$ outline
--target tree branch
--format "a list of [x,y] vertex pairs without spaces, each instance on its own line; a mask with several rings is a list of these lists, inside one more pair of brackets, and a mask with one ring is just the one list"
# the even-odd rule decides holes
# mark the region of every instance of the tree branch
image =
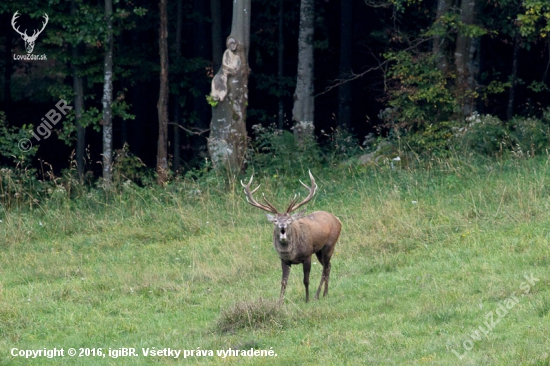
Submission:
[[196,135],[200,135],[206,132],[210,131],[210,129],[203,130],[197,129],[199,128],[192,129],[188,129],[178,124],[173,122],[170,122],[167,124],[176,126],[191,134]]
[[375,8],[387,8],[393,5],[391,2],[380,2],[365,0],[365,4],[370,7]]
[[[337,79],[333,80],[334,84],[327,87],[324,91],[319,93],[314,96],[316,97],[325,94],[341,85],[346,83],[360,78],[370,72],[380,70],[385,68],[390,61],[386,60],[381,62],[377,56],[371,50],[371,53],[376,60],[378,61],[379,65],[368,69],[358,74],[351,73],[350,77],[346,78]],[[421,44],[432,39],[432,37],[417,40],[412,44],[408,47],[400,51],[408,51],[412,49],[416,48]],[[384,78],[384,84],[386,84],[385,77]],[[412,42],[408,42],[409,44]]]
[[334,89],[345,83],[355,80],[362,77],[368,73],[374,71],[381,69],[389,62],[386,60],[379,65],[375,67],[370,68],[358,74],[352,73],[351,72],[351,77],[347,78],[337,79],[334,80],[334,84],[328,87],[322,92],[319,93],[314,96],[316,97],[325,94]]

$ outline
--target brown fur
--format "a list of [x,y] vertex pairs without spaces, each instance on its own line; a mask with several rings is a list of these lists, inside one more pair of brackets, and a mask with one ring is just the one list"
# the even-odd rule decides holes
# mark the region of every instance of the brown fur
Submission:
[[304,276],[304,283],[306,291],[306,302],[309,301],[309,274],[311,266],[311,257],[315,253],[319,261],[323,266],[323,273],[315,299],[318,299],[323,282],[325,283],[324,296],[328,295],[328,285],[330,273],[330,260],[341,231],[341,222],[337,217],[330,213],[322,211],[316,211],[304,217],[292,222],[287,228],[287,235],[288,239],[285,245],[279,240],[280,234],[280,228],[276,225],[274,230],[273,241],[274,247],[278,252],[283,270],[280,298],[283,298],[287,283],[291,264],[303,264]]

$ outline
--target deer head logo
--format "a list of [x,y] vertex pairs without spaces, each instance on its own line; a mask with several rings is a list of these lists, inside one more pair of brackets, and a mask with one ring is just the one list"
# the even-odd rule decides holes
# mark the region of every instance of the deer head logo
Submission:
[[24,32],[19,31],[19,27],[16,27],[16,21],[19,16],[18,11],[16,11],[12,18],[11,24],[13,28],[16,32],[20,34],[25,43],[25,47],[28,54],[32,53],[34,48],[35,42],[37,38],[42,32],[45,28],[49,20],[48,15],[44,12],[44,16],[45,22],[44,20],[42,28],[40,31],[34,30],[33,34],[30,36],[27,35],[26,28]]

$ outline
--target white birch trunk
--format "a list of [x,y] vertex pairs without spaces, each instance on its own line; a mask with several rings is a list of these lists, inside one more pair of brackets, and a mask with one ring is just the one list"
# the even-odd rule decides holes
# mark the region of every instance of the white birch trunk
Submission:
[[298,60],[297,81],[294,96],[293,116],[294,126],[294,133],[298,140],[313,136],[314,130],[314,85],[313,81],[314,73],[314,49],[313,45],[314,27],[314,0],[301,0],[298,46]]
[[112,135],[112,110],[111,106],[112,102],[113,86],[113,26],[112,17],[113,13],[112,4],[112,0],[105,0],[105,17],[107,28],[107,41],[104,62],[104,83],[102,103],[103,109],[103,155],[102,159],[103,167],[103,177],[106,188],[110,187],[112,179],[112,148],[113,144]]

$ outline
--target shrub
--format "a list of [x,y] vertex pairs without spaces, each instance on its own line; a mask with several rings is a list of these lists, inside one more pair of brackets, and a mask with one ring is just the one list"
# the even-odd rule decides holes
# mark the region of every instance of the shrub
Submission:
[[389,81],[387,90],[389,99],[387,108],[380,113],[380,118],[390,125],[395,125],[412,129],[422,129],[423,126],[432,125],[449,119],[456,114],[459,108],[459,100],[454,94],[454,89],[449,86],[451,77],[437,68],[436,61],[432,53],[415,53],[407,51],[402,51],[384,55],[392,65],[387,74]]
[[440,123],[429,124],[422,129],[421,130],[405,134],[402,138],[402,145],[405,150],[410,150],[418,154],[428,153],[429,154],[439,156],[445,155],[449,150],[450,144],[454,131],[456,130],[455,123],[451,122],[438,122]]
[[322,161],[322,153],[317,143],[314,138],[308,139],[298,142],[293,133],[285,130],[279,130],[273,125],[266,128],[260,125],[254,125],[253,128],[255,136],[248,154],[247,160],[249,167],[272,174],[276,173],[290,175],[299,167],[310,169],[320,165]]
[[[356,137],[348,130],[340,128],[336,128],[331,135],[324,135],[328,137],[328,143],[326,147],[326,155],[329,160],[328,162],[332,165],[358,155],[364,151],[360,146]],[[370,143],[373,138],[369,136],[366,143]],[[320,133],[325,133],[322,129]]]
[[466,126],[459,128],[455,131],[453,143],[458,150],[463,150],[471,152],[475,152],[484,155],[493,156],[500,155],[505,151],[510,149],[514,144],[514,139],[504,123],[497,117],[489,115],[480,115],[476,113],[466,119]]
[[[14,164],[25,167],[28,167],[38,149],[35,145],[31,147],[32,143],[29,139],[30,135],[28,131],[31,128],[25,124],[21,129],[8,125],[4,112],[0,110],[0,158],[10,158]],[[27,140],[27,146],[31,146],[29,149],[24,151],[21,144],[23,140]],[[4,162],[0,159],[0,165]]]
[[510,123],[513,130],[513,134],[516,144],[516,148],[530,156],[542,153],[550,146],[550,117],[548,121],[543,117],[542,119],[532,118],[520,118],[516,117]]
[[228,309],[222,311],[219,319],[216,325],[217,330],[223,333],[232,332],[245,328],[254,329],[277,328],[282,328],[286,317],[284,312],[277,301],[270,301],[260,298],[253,302],[244,301],[237,303]]

